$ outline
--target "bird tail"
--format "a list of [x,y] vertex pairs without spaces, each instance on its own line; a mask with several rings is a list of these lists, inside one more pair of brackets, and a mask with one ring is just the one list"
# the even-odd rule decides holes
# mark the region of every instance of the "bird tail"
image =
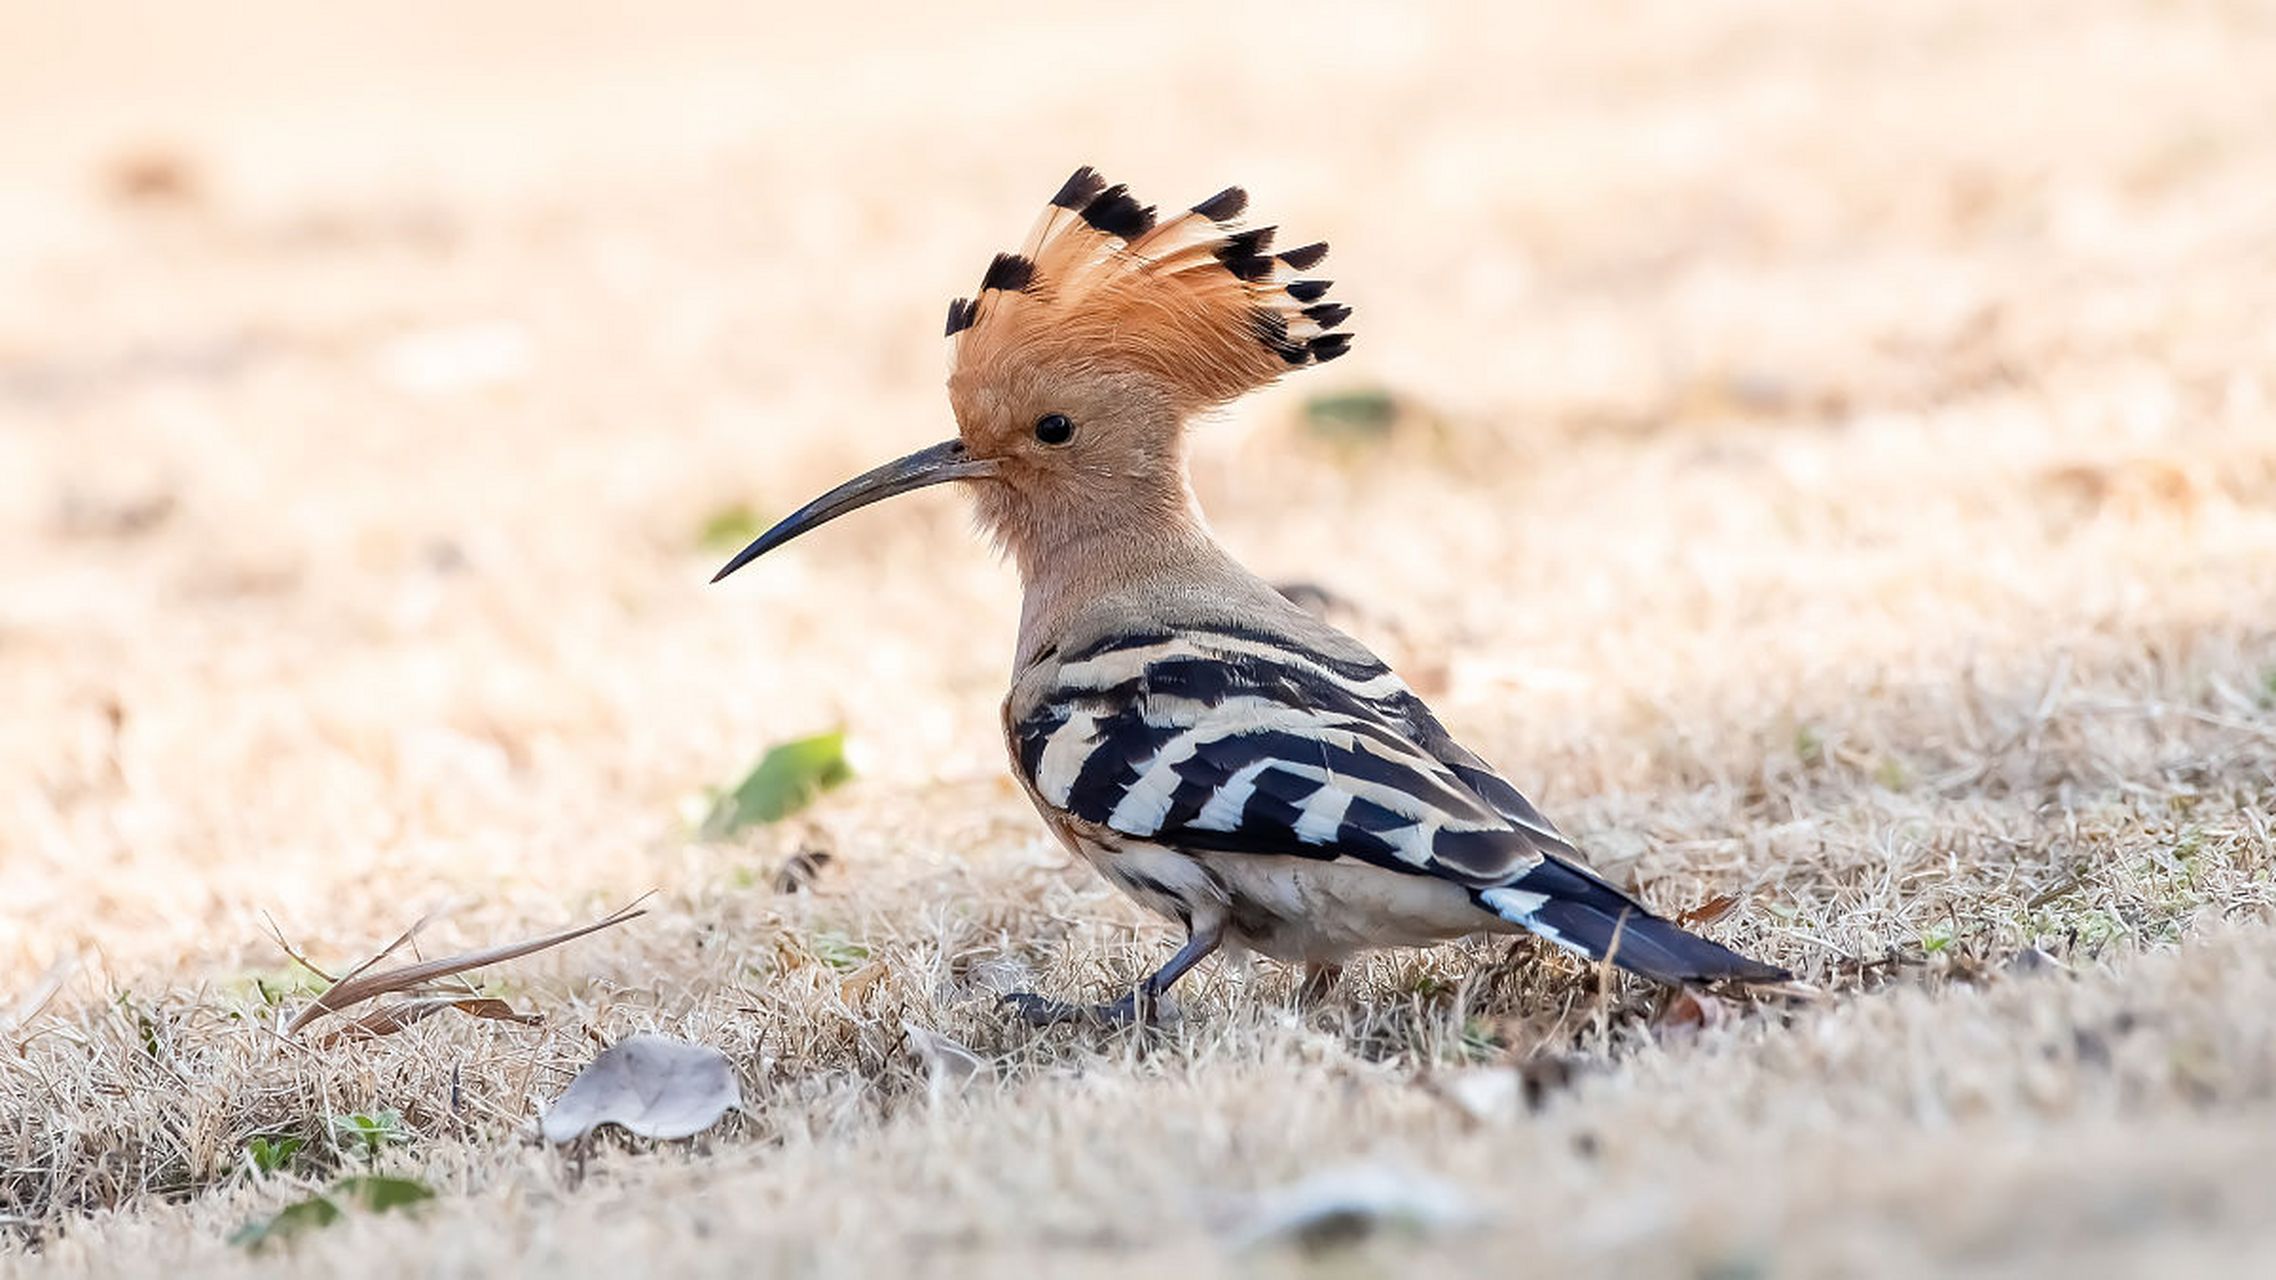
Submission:
[[1622,892],[1581,868],[1554,857],[1548,858],[1506,886],[1473,890],[1473,896],[1485,910],[1595,961],[1607,960],[1638,975],[1674,986],[1715,982],[1774,983],[1790,980],[1788,971],[1748,958],[1653,915]]

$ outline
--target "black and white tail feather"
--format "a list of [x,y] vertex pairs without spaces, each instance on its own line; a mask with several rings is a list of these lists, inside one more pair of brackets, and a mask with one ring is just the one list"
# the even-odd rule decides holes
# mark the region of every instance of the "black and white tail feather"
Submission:
[[1357,860],[1387,871],[1450,881],[1466,889],[1479,910],[1589,957],[1665,983],[1783,982],[1785,971],[1756,962],[1661,919],[1584,867],[1576,851],[1519,792],[1451,738],[1426,706],[1385,665],[1340,633],[1291,618],[1279,627],[1251,617],[1142,628],[1097,638],[1061,656],[1053,689],[1010,724],[1016,769],[1044,805],[1130,840],[1176,850]]
[[1556,856],[1545,856],[1543,863],[1508,886],[1472,891],[1482,908],[1594,961],[1606,961],[1647,978],[1673,985],[1729,981],[1752,983],[1787,982],[1787,971],[1748,958],[1655,915],[1591,873]]

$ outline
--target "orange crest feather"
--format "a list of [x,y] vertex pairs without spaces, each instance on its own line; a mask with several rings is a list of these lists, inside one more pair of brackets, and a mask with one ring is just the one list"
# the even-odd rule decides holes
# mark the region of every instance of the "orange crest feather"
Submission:
[[1172,403],[1188,413],[1225,403],[1293,369],[1335,358],[1348,349],[1350,334],[1331,332],[1349,316],[1349,307],[1321,301],[1330,282],[1297,278],[1325,257],[1325,243],[1272,254],[1274,227],[1239,230],[1236,221],[1248,202],[1244,191],[1233,187],[1165,220],[1086,166],[1077,170],[1053,198],[1020,253],[996,255],[975,298],[951,303],[946,332],[957,341],[952,385],[983,384],[1021,369],[1057,362],[1132,370],[1157,380]]

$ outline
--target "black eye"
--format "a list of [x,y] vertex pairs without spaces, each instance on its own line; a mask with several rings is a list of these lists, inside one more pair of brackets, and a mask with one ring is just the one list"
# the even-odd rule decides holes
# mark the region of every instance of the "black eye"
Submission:
[[1035,439],[1047,445],[1063,445],[1070,441],[1074,433],[1074,423],[1063,414],[1051,413],[1038,419],[1034,427]]

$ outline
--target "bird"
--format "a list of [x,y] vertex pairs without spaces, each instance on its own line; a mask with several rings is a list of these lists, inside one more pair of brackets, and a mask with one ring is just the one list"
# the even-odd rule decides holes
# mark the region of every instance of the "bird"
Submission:
[[1331,988],[1350,958],[1373,949],[1427,946],[1478,933],[1533,934],[1587,958],[1672,986],[1781,983],[1789,973],[1686,931],[1609,882],[1513,784],[1460,743],[1387,663],[1238,563],[1209,530],[1188,479],[1186,441],[1197,420],[1284,375],[1341,357],[1350,347],[1349,306],[1326,299],[1325,242],[1275,250],[1276,226],[1244,226],[1248,195],[1238,186],[1166,215],[1085,165],[1052,195],[1019,252],[995,254],[974,293],[948,306],[954,437],[862,474],[791,513],[731,557],[713,582],[840,515],[919,487],[958,482],[1023,581],[1023,601],[1002,725],[1012,772],[1057,839],[1131,899],[1186,930],[1176,954],[1114,1001],[1086,1003],[1015,991],[1002,999],[1028,1023],[1150,1023],[1180,977],[1221,949],[1305,966],[1304,991]]

